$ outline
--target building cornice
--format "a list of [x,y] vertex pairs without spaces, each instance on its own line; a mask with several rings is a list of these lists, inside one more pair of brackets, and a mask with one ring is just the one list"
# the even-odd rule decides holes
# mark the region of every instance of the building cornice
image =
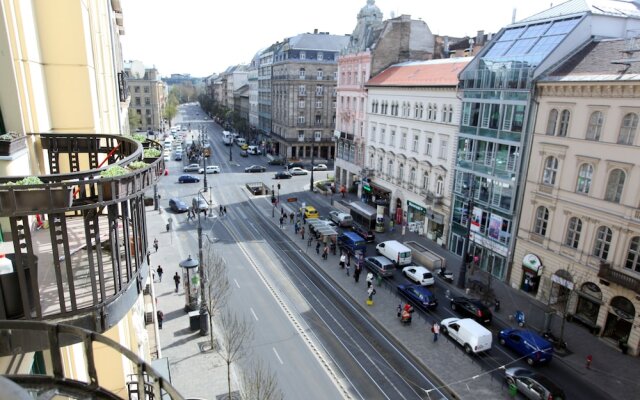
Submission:
[[577,82],[551,83],[539,83],[538,85],[542,97],[546,96],[563,97],[586,97],[609,98],[636,98],[640,97],[640,81],[632,82],[595,82],[581,83]]

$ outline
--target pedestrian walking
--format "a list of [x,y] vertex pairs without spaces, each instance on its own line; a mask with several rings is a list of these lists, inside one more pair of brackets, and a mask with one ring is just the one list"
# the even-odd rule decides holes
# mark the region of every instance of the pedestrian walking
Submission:
[[162,269],[161,265],[158,265],[156,272],[157,272],[159,278],[159,282],[162,282],[163,269]]
[[148,250],[146,255],[147,257],[147,263],[148,265],[152,264],[150,262],[150,256],[151,252],[149,251]]
[[593,358],[591,354],[588,354],[586,358],[586,368],[589,369],[590,369]]
[[223,216],[224,212],[223,210],[223,206],[221,205],[219,205],[219,216]]
[[323,260],[327,260],[328,258],[328,254],[329,250],[328,246],[325,245],[323,249],[323,253],[322,256]]
[[373,274],[370,272],[369,272],[366,277],[367,287],[370,288],[372,287],[373,278]]
[[283,218],[284,217],[280,216],[279,221],[279,226],[282,230],[283,226]]
[[373,297],[376,293],[376,291],[373,287],[369,287],[368,291],[367,289],[368,297],[368,301],[366,302],[370,305],[373,304]]
[[390,231],[393,232],[394,232],[394,221],[392,220],[390,220]]
[[345,267],[346,257],[344,253],[340,256],[339,262],[339,266],[340,268],[344,268]]
[[[300,230],[301,232],[302,240],[304,240],[305,232],[305,228],[303,225]],[[309,238],[310,240],[312,239],[310,238]],[[310,247],[310,244],[309,245]]]
[[316,244],[316,253],[319,254],[320,254],[320,249],[321,245],[319,239]]
[[433,334],[433,342],[435,342],[438,340],[438,336],[440,332],[440,326],[438,322],[436,320],[432,326],[431,330]]
[[302,216],[303,225],[306,225],[306,216],[304,213]]
[[181,280],[179,275],[178,272],[176,272],[173,278],[175,285],[175,292],[177,293],[179,289],[180,281]]
[[307,246],[310,247],[311,247],[312,243],[312,239],[313,241],[312,237],[309,237],[307,242]]
[[294,234],[296,234],[297,235],[299,230],[299,226],[297,222],[294,225]]
[[294,214],[292,211],[289,216],[290,222],[291,223],[293,223],[294,219]]
[[350,266],[350,255],[351,254],[347,253],[346,258],[346,265],[348,269]]
[[154,247],[156,254],[157,252],[159,247],[158,243],[158,239],[156,238],[154,238]]
[[346,275],[349,276],[350,274],[350,264],[346,264]]
[[359,281],[359,277],[361,272],[361,268],[359,264],[356,264],[354,270],[354,274],[353,274],[355,282],[358,283]]
[[157,317],[158,325],[159,329],[162,329],[163,324],[164,316],[163,312],[161,310],[157,310]]
[[223,212],[225,216],[227,213],[227,211],[226,206],[223,206]]

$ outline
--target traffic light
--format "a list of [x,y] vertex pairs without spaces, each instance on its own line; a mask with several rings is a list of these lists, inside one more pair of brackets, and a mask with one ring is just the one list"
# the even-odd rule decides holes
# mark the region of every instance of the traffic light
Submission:
[[282,189],[281,188],[281,186],[279,182],[277,185],[278,190]]

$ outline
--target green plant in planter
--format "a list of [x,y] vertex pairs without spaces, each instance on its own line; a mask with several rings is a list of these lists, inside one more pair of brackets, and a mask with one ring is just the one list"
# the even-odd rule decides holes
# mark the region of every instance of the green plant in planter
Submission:
[[143,157],[146,158],[158,158],[162,154],[160,150],[156,149],[145,149],[143,152]]
[[100,176],[104,178],[110,178],[128,174],[132,171],[119,165],[113,165],[108,168],[107,169],[100,172]]
[[133,136],[132,134],[132,139],[142,143],[147,141],[147,139],[146,135],[138,134],[134,134]]
[[128,167],[130,170],[134,170],[146,168],[149,164],[143,161],[136,161],[129,164]]
[[20,137],[20,136],[18,133],[14,132],[10,132],[0,135],[0,141],[11,141],[16,139]]
[[18,185],[22,186],[23,185],[36,185],[43,184],[44,182],[40,180],[40,178],[36,176],[29,176],[31,177],[26,177],[18,181],[12,182],[8,182],[3,185],[7,185],[6,186]]

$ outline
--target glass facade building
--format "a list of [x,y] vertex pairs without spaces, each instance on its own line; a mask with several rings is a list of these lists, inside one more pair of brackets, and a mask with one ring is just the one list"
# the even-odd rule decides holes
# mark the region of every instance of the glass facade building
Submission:
[[540,74],[541,65],[558,47],[583,19],[583,15],[518,23],[503,29],[467,67],[460,75],[460,93],[463,100],[461,122],[458,136],[449,243],[449,249],[459,255],[467,254],[479,268],[502,280],[506,278],[516,235],[520,205],[518,198],[526,176],[527,155],[535,112],[533,98],[534,79]]

